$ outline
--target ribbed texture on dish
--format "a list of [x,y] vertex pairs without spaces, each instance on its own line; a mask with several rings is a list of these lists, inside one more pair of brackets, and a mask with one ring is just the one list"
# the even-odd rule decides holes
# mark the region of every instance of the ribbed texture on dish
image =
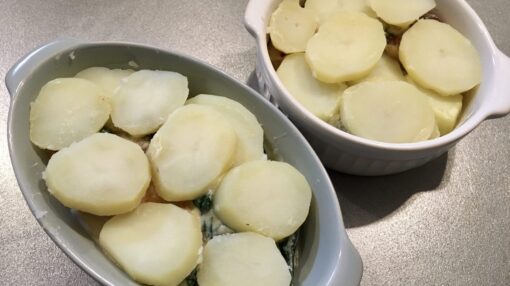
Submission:
[[423,158],[411,160],[381,160],[364,157],[357,155],[348,153],[335,148],[330,144],[328,144],[318,139],[313,134],[306,132],[302,132],[314,149],[325,166],[331,169],[341,172],[357,175],[373,176],[394,174],[418,167],[439,156],[442,153],[439,153]]

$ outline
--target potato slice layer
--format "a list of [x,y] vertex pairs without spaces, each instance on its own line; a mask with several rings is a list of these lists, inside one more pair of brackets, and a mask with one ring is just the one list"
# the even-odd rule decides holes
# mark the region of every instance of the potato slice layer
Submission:
[[175,201],[192,200],[206,193],[208,185],[218,178],[231,164],[236,150],[237,136],[235,131],[223,115],[211,107],[194,104],[190,104],[180,108],[172,114],[151,140],[147,153],[152,165],[153,177],[157,193],[167,201]]
[[320,27],[318,32],[309,40],[306,49],[306,59],[311,68],[314,75],[317,79],[326,83],[336,83],[355,80],[359,79],[368,74],[375,65],[382,55],[386,45],[386,39],[382,24],[377,20],[369,17],[361,13],[353,13],[339,12],[334,15]]
[[88,80],[96,84],[104,89],[110,100],[116,90],[119,86],[121,80],[131,75],[135,71],[131,70],[115,69],[110,69],[103,67],[91,67],[81,71],[75,75],[75,78],[80,78]]
[[337,12],[341,11],[348,12],[360,12],[365,14],[371,17],[375,17],[375,12],[371,9],[369,5],[368,0],[307,0],[305,3],[305,8],[313,9],[318,13],[321,23],[323,23],[329,19],[333,15]]
[[258,286],[262,285],[267,286],[286,286],[290,285],[291,277],[288,267],[284,259],[273,240],[256,233],[248,232],[243,233],[229,234],[215,237],[206,244],[203,255],[203,261],[199,268],[197,275],[199,286]]
[[379,82],[364,82],[349,88],[345,91],[342,99],[341,110],[341,122],[349,132],[355,135],[369,139],[385,142],[394,143],[409,143],[426,140],[430,137],[435,127],[434,113],[423,94],[417,89],[409,83],[401,81],[381,81]]
[[455,95],[469,90],[479,84],[481,80],[482,68],[479,55],[477,51],[469,40],[452,27],[450,25],[433,20],[420,20],[407,31],[404,34],[400,45],[399,56],[403,65],[412,79],[422,86],[435,91],[443,95]]
[[61,203],[68,207],[96,215],[114,215],[123,213],[133,210],[140,202],[151,180],[149,162],[142,150],[137,144],[108,133],[97,133],[54,154],[49,161],[44,176],[49,190]]
[[112,258],[134,279],[139,282],[150,285],[177,285],[187,277],[196,266],[198,262],[202,245],[202,237],[199,217],[192,214],[188,211],[171,204],[149,203],[143,203],[132,212],[114,217],[105,224],[100,233],[99,243]]
[[237,135],[237,146],[233,161],[233,165],[236,166],[248,161],[266,159],[266,156],[263,149],[263,143],[264,137],[263,130],[256,117],[246,108],[241,104],[231,99],[220,96],[204,94],[200,94],[188,100],[187,103],[192,104],[197,104],[212,107],[223,115],[234,129]]
[[429,140],[434,139],[435,139],[441,136],[439,128],[437,124],[436,125],[433,130],[433,133],[432,131],[430,138],[429,136]]
[[284,0],[272,14],[268,30],[273,45],[279,50],[285,53],[303,52],[309,39],[315,32],[318,27],[318,17],[314,10],[307,9],[300,7],[298,0]]
[[441,136],[446,134],[452,131],[456,125],[459,116],[462,110],[463,103],[463,96],[460,94],[449,96],[443,96],[429,89],[426,89],[416,84],[408,77],[408,82],[412,84],[416,87],[425,95],[428,101],[434,112],[436,121],[438,128],[438,132]]
[[111,109],[109,104],[102,89],[88,80],[72,78],[61,78],[50,81],[44,85],[35,101],[31,103],[30,116],[30,138],[32,143],[43,149],[54,150],[59,150],[70,145],[71,143],[79,141],[101,129],[109,117]]
[[398,61],[395,59],[385,54],[383,55],[374,68],[370,72],[367,76],[357,81],[351,82],[351,84],[355,84],[366,81],[383,81],[400,80],[405,81],[405,77]]
[[176,109],[182,106],[187,98],[189,92],[187,78],[179,73],[167,71],[160,71],[142,70],[134,73],[122,80],[118,89],[112,97],[112,120],[114,125],[119,128],[136,137],[146,135],[154,132],[165,122],[169,115]]
[[[75,78],[80,78],[88,80],[103,88],[105,95],[108,99],[111,105],[111,100],[115,92],[119,86],[122,79],[128,76],[134,72],[133,70],[110,69],[103,67],[92,67],[81,71],[75,75]],[[108,129],[112,130],[116,129],[110,118],[105,125]]]
[[406,27],[431,10],[436,6],[435,0],[369,0],[371,7],[382,20],[389,24],[401,27]]
[[332,84],[322,83],[314,77],[306,61],[303,53],[298,53],[286,56],[277,71],[279,78],[292,96],[308,110],[321,119],[328,122],[338,111],[340,98],[346,87],[344,84]]
[[231,228],[237,231],[252,231],[279,240],[292,234],[302,225],[308,215],[311,198],[311,190],[309,184],[301,173],[289,164],[283,162],[269,161],[252,161],[230,170],[223,179],[214,196],[214,211],[220,219]]

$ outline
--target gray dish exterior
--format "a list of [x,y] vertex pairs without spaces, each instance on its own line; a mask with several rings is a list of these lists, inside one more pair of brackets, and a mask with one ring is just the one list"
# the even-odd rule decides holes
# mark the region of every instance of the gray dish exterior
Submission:
[[313,199],[310,214],[302,229],[301,252],[301,263],[295,277],[296,285],[311,286],[358,285],[362,275],[362,263],[359,255],[350,242],[345,231],[336,194],[324,168],[311,148],[304,138],[285,116],[251,89],[212,67],[189,57],[151,47],[127,43],[85,43],[70,39],[62,39],[48,44],[27,55],[11,68],[6,77],[6,85],[12,97],[8,122],[8,142],[12,164],[21,190],[32,212],[45,231],[64,252],[79,266],[104,285],[138,285],[104,255],[100,249],[76,221],[70,210],[64,207],[47,192],[42,176],[48,156],[29,142],[29,109],[40,88],[49,80],[59,77],[70,77],[86,67],[103,66],[114,68],[134,68],[127,63],[136,63],[138,68],[178,71],[188,77],[191,95],[202,93],[218,94],[238,101],[254,113],[264,128],[266,140],[277,152],[283,161],[290,163],[302,172],[313,188]]

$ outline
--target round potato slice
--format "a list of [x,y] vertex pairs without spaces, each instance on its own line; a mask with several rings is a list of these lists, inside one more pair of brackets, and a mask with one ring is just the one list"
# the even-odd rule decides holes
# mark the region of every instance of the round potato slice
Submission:
[[263,149],[263,143],[264,137],[263,130],[256,117],[247,109],[241,104],[228,98],[220,96],[204,94],[200,94],[188,100],[186,104],[197,104],[212,107],[223,115],[234,129],[237,135],[237,146],[233,161],[233,165],[236,166],[248,161],[266,159],[266,156]]
[[288,266],[273,240],[256,233],[248,232],[240,233],[217,236],[208,242],[204,248],[203,257],[203,261],[199,268],[197,276],[198,282],[200,286],[258,286],[262,285],[267,286],[286,286],[290,285],[291,277]]
[[59,150],[81,140],[86,137],[97,132],[102,128],[109,117],[111,109],[109,104],[102,89],[88,80],[72,78],[61,78],[50,81],[44,85],[35,101],[31,103],[30,116],[30,138],[32,143],[43,149],[54,150]]
[[308,214],[311,198],[311,189],[304,176],[292,166],[284,162],[268,161],[252,161],[232,169],[226,174],[214,195],[214,213],[229,227],[237,231],[253,231],[278,240],[285,238],[295,232],[304,222]]
[[202,237],[199,217],[192,214],[188,211],[171,204],[151,203],[143,203],[132,212],[114,217],[105,224],[100,232],[99,243],[108,254],[136,281],[150,285],[177,285],[187,277],[197,265],[202,247]]
[[194,104],[190,104],[180,108],[170,115],[168,119],[151,140],[147,153],[152,165],[153,178],[157,193],[164,199],[168,201],[178,201],[191,200],[199,197],[207,192],[207,187],[213,182],[231,165],[236,149],[237,137],[235,131],[226,119],[221,114],[211,107]]
[[361,13],[355,13],[339,12],[334,15],[320,27],[318,32],[309,40],[306,49],[306,59],[315,77],[321,81],[327,83],[337,83],[359,79],[368,74],[381,57],[386,45],[386,40],[384,30],[382,24],[377,20],[369,17]]
[[441,136],[440,131],[438,125],[436,125],[434,129],[429,138],[429,140],[435,139]]
[[318,17],[313,9],[312,10],[300,7],[298,0],[284,0],[273,13],[271,17],[268,29],[272,44],[279,50],[285,53],[303,52],[309,39],[315,32],[318,27]]
[[121,80],[131,75],[135,71],[128,69],[129,70],[117,69],[110,69],[103,67],[91,67],[81,71],[75,75],[75,78],[80,78],[88,80],[96,84],[104,89],[110,100],[116,90],[119,86]]
[[379,18],[389,24],[401,27],[406,27],[431,10],[436,6],[435,0],[411,0],[413,1],[405,0],[369,0],[371,8],[373,9]]
[[457,122],[462,110],[463,103],[463,96],[460,94],[449,96],[443,96],[429,89],[426,89],[418,85],[407,76],[407,81],[412,84],[420,91],[426,96],[430,105],[434,111],[435,115],[436,122],[438,127],[438,132],[441,136],[451,132],[454,128]]
[[[120,85],[120,81],[134,72],[133,70],[110,69],[103,67],[92,67],[81,71],[75,75],[75,78],[80,78],[88,80],[94,83],[103,88],[106,96],[110,102],[110,104],[114,93]],[[108,129],[118,131],[118,130],[114,125],[110,118],[105,124]]]
[[383,55],[374,68],[370,72],[367,76],[359,80],[349,83],[353,85],[361,82],[368,81],[377,81],[400,80],[404,81],[406,80],[402,70],[398,61],[386,54]]
[[433,20],[420,20],[403,35],[400,46],[399,57],[404,67],[413,80],[425,88],[431,89],[443,95],[455,95],[470,90],[481,82],[482,70],[479,54],[469,40],[448,24],[443,23]]
[[187,78],[179,73],[167,71],[160,71],[142,70],[134,73],[122,80],[118,89],[112,97],[112,112],[111,116],[114,125],[119,128],[136,137],[140,137],[154,132],[165,122],[169,115],[176,109],[183,106],[189,92]]
[[49,191],[65,206],[85,212],[102,216],[119,214],[131,211],[139,204],[147,189],[151,179],[148,159],[138,145],[129,141],[108,133],[96,133],[79,142],[73,144],[69,147],[61,150],[50,158],[44,176]]
[[338,112],[340,99],[343,92],[347,86],[343,84],[329,84],[321,82],[314,77],[305,59],[304,53],[298,53],[286,56],[277,71],[279,78],[292,96],[308,110],[321,119],[327,122]]
[[369,5],[368,0],[307,0],[305,3],[305,8],[313,9],[318,13],[321,23],[323,23],[329,19],[334,13],[339,11],[350,12],[361,12],[371,17],[376,17],[375,12],[371,9]]
[[341,121],[345,128],[352,134],[369,139],[385,142],[394,143],[409,143],[426,140],[430,137],[436,125],[433,111],[424,95],[413,86],[406,82],[402,81],[383,81],[371,82],[367,81],[346,89],[342,98],[341,111]]

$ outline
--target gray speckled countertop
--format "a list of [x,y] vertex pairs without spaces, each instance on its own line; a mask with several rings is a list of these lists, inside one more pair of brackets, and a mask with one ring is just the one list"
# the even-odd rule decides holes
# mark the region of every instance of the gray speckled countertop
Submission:
[[[356,177],[329,172],[337,189],[349,236],[361,254],[364,264],[363,285],[510,285],[510,117],[485,122],[447,154],[421,168],[398,175],[375,178]],[[197,0],[175,1],[128,1],[0,0],[0,78],[4,78],[9,67],[19,58],[36,47],[53,39],[66,36],[87,40],[113,40],[139,42],[186,53],[215,65],[241,81],[252,82],[255,63],[255,46],[242,24],[246,0],[201,1]],[[6,137],[6,124],[10,97],[3,85],[0,90],[0,193],[0,285],[96,285],[95,281],[73,264],[46,235],[31,214],[20,193],[9,160]],[[500,49],[510,55],[510,2],[506,0],[468,0],[484,21]]]

